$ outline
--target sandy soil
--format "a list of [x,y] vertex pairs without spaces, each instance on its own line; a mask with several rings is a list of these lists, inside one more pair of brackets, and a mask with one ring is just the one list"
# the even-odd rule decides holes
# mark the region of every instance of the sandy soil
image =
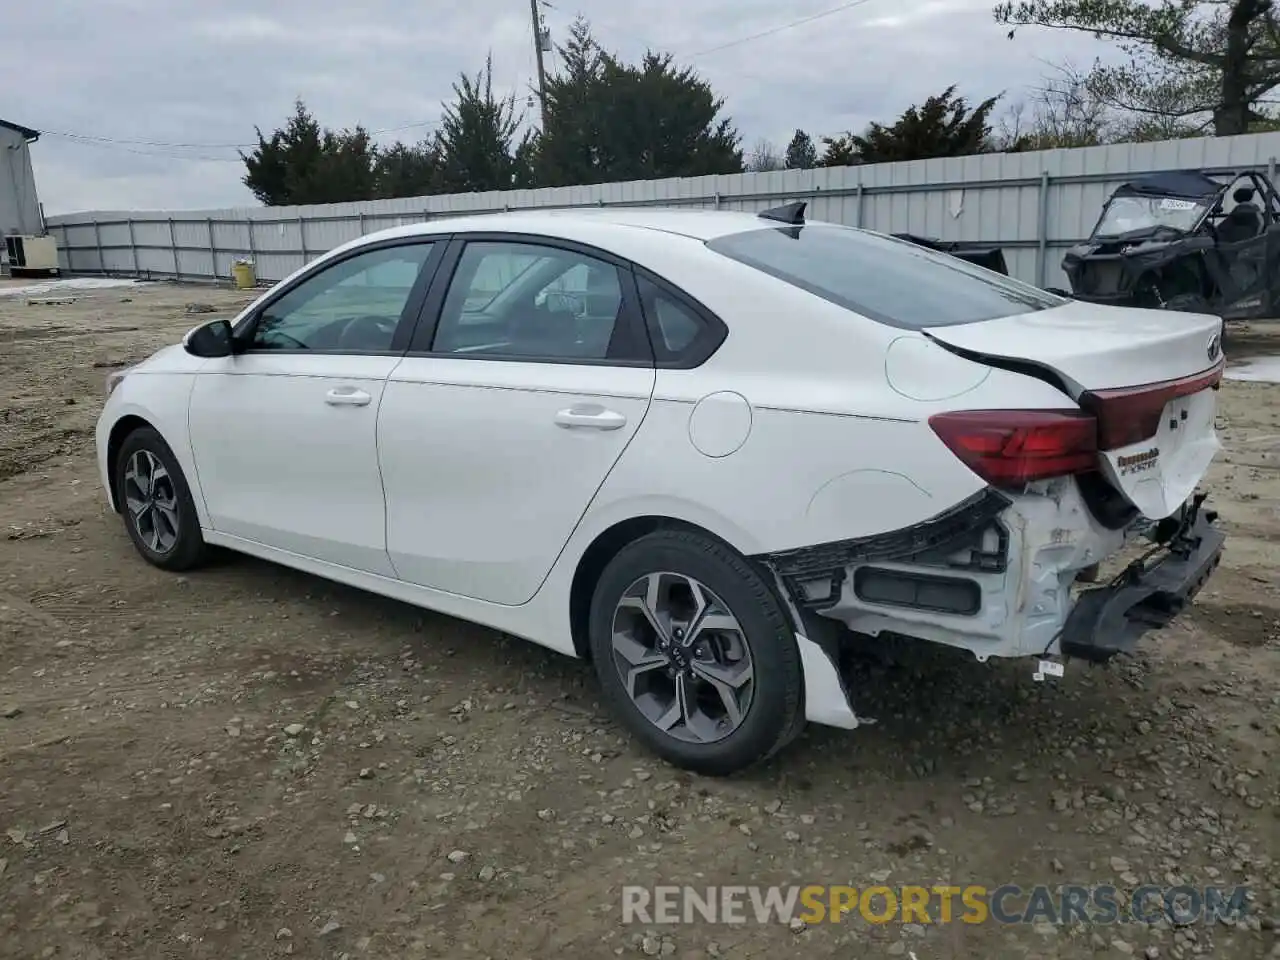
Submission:
[[[1212,474],[1215,501],[1232,535],[1225,564],[1194,609],[1132,659],[1098,669],[1072,663],[1059,683],[1033,684],[1031,663],[978,664],[945,651],[921,650],[895,666],[867,667],[855,678],[863,712],[882,722],[852,734],[814,728],[775,762],[728,782],[694,779],[657,763],[601,712],[588,668],[509,637],[233,555],[191,576],[169,576],[142,563],[99,492],[91,439],[108,370],[142,358],[200,320],[183,312],[195,300],[229,311],[247,298],[231,291],[160,284],[76,292],[73,304],[27,304],[27,297],[0,297],[0,957],[599,957],[619,955],[762,957],[1275,957],[1280,833],[1280,385],[1228,382],[1220,398],[1225,451]],[[1241,924],[1061,926],[866,924],[624,926],[621,885],[763,883],[915,884],[1248,884],[1257,898]],[[1232,358],[1280,349],[1280,335],[1258,326],[1228,344]]]

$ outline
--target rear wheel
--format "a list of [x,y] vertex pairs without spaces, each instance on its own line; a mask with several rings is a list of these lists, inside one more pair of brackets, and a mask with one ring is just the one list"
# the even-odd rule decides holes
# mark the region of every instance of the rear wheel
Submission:
[[148,426],[133,431],[123,442],[115,463],[115,491],[125,527],[137,550],[148,562],[163,569],[175,571],[188,569],[197,565],[204,559],[206,548],[190,491],[182,471],[170,448],[158,432]]
[[801,666],[792,624],[764,578],[739,555],[711,538],[693,532],[659,531],[637,540],[621,550],[603,572],[594,593],[590,617],[590,636],[594,665],[607,701],[617,716],[658,755],[677,766],[710,775],[729,775],[771,755],[791,741],[803,723]]

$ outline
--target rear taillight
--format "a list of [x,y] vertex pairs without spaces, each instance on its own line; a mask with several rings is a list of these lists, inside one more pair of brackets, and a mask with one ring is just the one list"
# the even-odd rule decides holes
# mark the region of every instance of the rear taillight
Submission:
[[1163,411],[1169,402],[1180,397],[1189,396],[1219,385],[1225,368],[1225,358],[1207,371],[1185,378],[1132,387],[1087,392],[1080,397],[1080,407],[1096,416],[1098,423],[1098,446],[1100,450],[1108,451],[1138,443],[1151,438],[1158,432]]
[[1097,424],[1094,417],[1081,411],[1065,410],[975,410],[944,413],[929,417],[930,426],[951,451],[979,476],[994,486],[1016,487],[1032,481],[1089,472],[1097,469]]

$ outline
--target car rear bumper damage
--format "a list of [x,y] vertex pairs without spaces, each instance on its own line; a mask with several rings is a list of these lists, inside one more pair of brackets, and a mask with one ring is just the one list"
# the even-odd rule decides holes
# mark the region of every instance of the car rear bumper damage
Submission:
[[[1065,656],[1097,661],[1130,651],[1143,632],[1166,625],[1197,593],[1219,563],[1225,539],[1212,512],[1200,509],[1205,497],[1197,495],[1172,517],[1155,524],[1132,519],[1117,530],[1098,522],[1074,479],[1046,482],[1017,495],[988,490],[919,525],[889,534],[772,553],[756,558],[773,572],[791,604],[811,623],[814,618],[836,620],[861,637],[895,636],[927,640],[967,649],[978,658]],[[1094,580],[1100,564],[1116,557],[1127,544],[1137,541],[1145,548],[1145,556],[1105,586],[1078,592],[1080,583]]]
[[1157,548],[1158,556],[1141,558],[1130,565],[1107,586],[1082,592],[1063,625],[1059,645],[1060,654],[1100,663],[1118,654],[1130,652],[1144,632],[1165,626],[1191,602],[1220,563],[1226,536],[1215,524],[1216,513],[1202,509],[1204,495],[1198,495],[1183,508],[1173,525],[1166,522],[1165,535],[1157,531],[1157,539],[1169,538]]

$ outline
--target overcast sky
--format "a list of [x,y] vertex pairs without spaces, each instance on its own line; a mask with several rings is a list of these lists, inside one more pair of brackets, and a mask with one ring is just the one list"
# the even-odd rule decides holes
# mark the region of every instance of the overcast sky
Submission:
[[[288,116],[294,97],[302,96],[322,124],[337,128],[362,123],[383,141],[421,139],[433,126],[460,70],[474,73],[492,52],[495,84],[526,96],[535,75],[528,0],[271,0],[220,0],[46,0],[10,5],[4,15],[6,71],[2,118],[46,131],[32,150],[39,193],[48,214],[97,209],[171,209],[253,205],[234,146],[253,141],[255,124],[270,132]],[[862,129],[871,119],[890,121],[904,109],[954,82],[973,102],[1003,90],[1015,101],[1048,70],[1044,61],[1068,58],[1085,65],[1103,48],[1086,38],[1026,30],[1011,42],[991,17],[991,0],[875,0],[748,42],[733,42],[839,6],[837,0],[556,0],[543,12],[554,39],[562,42],[576,13],[586,15],[603,45],[633,60],[648,46],[670,51],[696,67],[723,97],[748,150],[762,137],[783,148],[797,126],[815,136]]]

